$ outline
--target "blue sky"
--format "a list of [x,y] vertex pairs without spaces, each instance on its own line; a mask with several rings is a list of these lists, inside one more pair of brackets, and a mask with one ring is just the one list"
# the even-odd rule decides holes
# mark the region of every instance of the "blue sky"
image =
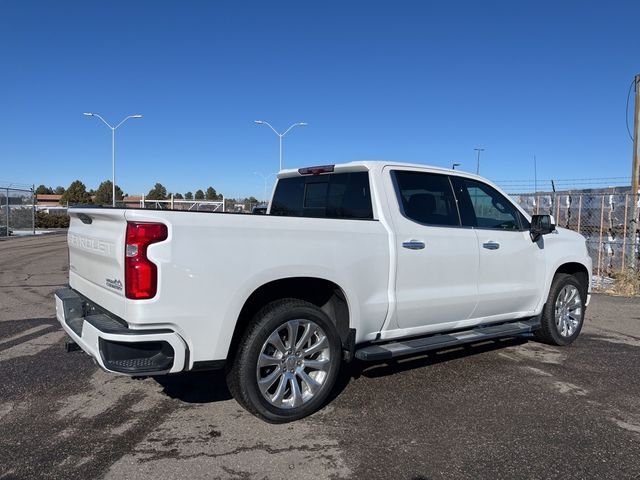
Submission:
[[532,155],[538,155],[538,178],[629,177],[632,147],[625,128],[625,103],[632,76],[640,71],[637,36],[640,1],[431,2],[203,2],[72,2],[0,1],[0,181],[66,186],[77,177],[93,188],[111,175],[110,131],[96,119],[82,116],[83,111],[96,111],[113,123],[134,112],[145,115],[142,120],[131,120],[117,132],[117,182],[128,194],[147,192],[155,182],[162,182],[173,193],[213,186],[227,196],[261,196],[263,182],[253,172],[274,173],[278,166],[278,139],[268,128],[254,125],[252,120],[265,119],[281,130],[296,121],[307,121],[310,126],[293,130],[284,143],[284,167],[343,162],[358,159],[390,159],[446,166],[459,161],[464,169],[475,170],[475,146],[485,147],[480,173],[494,180],[533,179]]

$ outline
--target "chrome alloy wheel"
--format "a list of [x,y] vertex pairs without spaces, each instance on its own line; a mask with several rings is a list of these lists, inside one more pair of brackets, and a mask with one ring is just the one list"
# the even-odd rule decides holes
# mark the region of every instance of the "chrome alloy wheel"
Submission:
[[579,325],[582,314],[582,300],[578,289],[575,285],[568,284],[562,288],[557,297],[555,304],[555,321],[557,330],[560,335],[564,337],[569,337],[574,334]]
[[258,386],[263,396],[270,404],[279,408],[295,408],[311,400],[321,389],[328,375],[331,364],[330,346],[326,334],[320,326],[309,320],[298,319],[287,321],[272,332],[263,345],[258,359],[256,371]]

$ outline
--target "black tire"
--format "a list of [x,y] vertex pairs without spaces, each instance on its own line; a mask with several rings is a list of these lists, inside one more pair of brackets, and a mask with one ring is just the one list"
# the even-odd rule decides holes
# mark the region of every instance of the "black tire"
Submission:
[[[254,317],[244,333],[234,357],[227,370],[227,382],[229,390],[237,401],[249,412],[270,423],[285,423],[305,417],[320,409],[324,404],[334,385],[340,368],[342,351],[341,343],[334,324],[324,312],[311,303],[296,299],[283,299],[272,302],[260,310]],[[258,376],[263,371],[258,369],[258,360],[268,339],[281,328],[283,332],[290,320],[301,320],[310,326],[314,324],[320,328],[326,339],[328,345],[322,350],[323,374],[321,386],[312,394],[310,388],[298,376],[299,369],[306,370],[304,361],[314,360],[310,358],[294,357],[302,359],[302,367],[293,366],[296,372],[292,379],[287,380],[283,375],[288,375],[286,363],[284,358],[280,367],[264,367],[278,369],[276,391],[280,388],[280,382],[297,382],[298,394],[302,391],[309,396],[299,407],[290,405],[281,408],[270,402],[264,395],[275,395],[268,392],[263,395],[258,385]],[[288,383],[289,397],[293,403],[293,383]],[[289,345],[289,338],[287,335],[283,341],[284,346]],[[274,349],[272,355],[276,356],[281,355]]]
[[[576,277],[568,274],[556,274],[551,285],[547,301],[543,309],[540,329],[534,332],[535,337],[540,341],[551,345],[564,346],[571,344],[579,335],[584,322],[586,293],[586,288],[579,281]],[[558,297],[565,288],[569,288],[576,287],[579,296],[580,314],[574,314],[578,322],[574,330],[570,335],[568,331],[563,335],[561,326],[558,326],[556,319],[556,304]]]

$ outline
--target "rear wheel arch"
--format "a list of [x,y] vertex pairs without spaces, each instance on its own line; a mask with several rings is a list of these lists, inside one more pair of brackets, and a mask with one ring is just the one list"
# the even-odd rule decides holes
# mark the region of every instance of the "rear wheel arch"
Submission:
[[244,331],[233,360],[227,367],[226,378],[229,390],[240,405],[253,414],[270,423],[285,423],[308,416],[323,407],[332,390],[341,367],[341,342],[333,321],[320,307],[306,301],[292,298],[286,298],[270,302],[257,313]]
[[284,299],[296,299],[306,301],[318,307],[333,321],[343,346],[347,346],[351,325],[351,317],[347,297],[342,288],[330,280],[314,277],[289,277],[268,282],[257,288],[246,300],[238,316],[227,356],[229,360],[233,359],[243,335],[254,316],[265,306],[274,301]]

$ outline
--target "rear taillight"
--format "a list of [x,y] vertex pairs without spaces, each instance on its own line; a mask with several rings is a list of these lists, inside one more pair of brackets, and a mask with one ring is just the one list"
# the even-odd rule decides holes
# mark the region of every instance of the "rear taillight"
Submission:
[[168,231],[166,225],[159,223],[150,223],[128,222],[127,227],[125,251],[125,294],[128,299],[148,299],[155,296],[157,289],[157,266],[147,258],[147,246],[165,240],[168,236]]

